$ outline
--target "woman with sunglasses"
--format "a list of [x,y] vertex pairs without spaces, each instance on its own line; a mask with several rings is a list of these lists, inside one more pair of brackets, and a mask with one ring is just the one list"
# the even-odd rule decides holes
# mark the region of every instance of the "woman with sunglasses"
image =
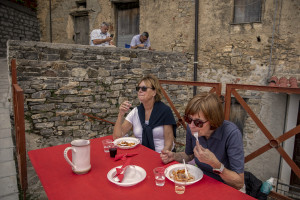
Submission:
[[176,128],[176,122],[174,118],[173,114],[170,108],[161,101],[162,97],[162,93],[158,79],[152,75],[149,75],[144,77],[140,80],[136,89],[138,94],[138,98],[141,103],[138,107],[136,107],[128,114],[124,121],[124,116],[129,110],[131,106],[130,102],[126,101],[121,104],[119,108],[119,112],[118,116],[113,132],[113,138],[116,139],[125,136],[133,127],[133,132],[136,138],[140,140],[143,145],[156,151],[160,153],[163,150],[169,150],[171,151],[174,147],[174,140]]
[[[185,152],[174,153],[169,151],[162,151],[161,158],[164,163],[168,163],[174,160],[181,162],[184,158],[187,162],[194,159],[198,167],[207,175],[215,179],[225,183],[239,190],[244,188],[244,158],[242,134],[236,125],[229,121],[224,120],[224,114],[222,104],[219,98],[216,94],[208,93],[205,93],[194,96],[189,102],[185,110],[184,120],[188,123],[186,137],[186,145]],[[194,136],[194,133],[198,133],[198,137]]]

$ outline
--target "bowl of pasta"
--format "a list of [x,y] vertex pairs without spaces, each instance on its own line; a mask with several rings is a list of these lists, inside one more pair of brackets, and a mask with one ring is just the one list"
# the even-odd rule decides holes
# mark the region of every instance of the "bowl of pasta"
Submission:
[[135,147],[140,143],[139,139],[131,137],[121,137],[123,138],[119,138],[113,141],[113,143],[121,149],[130,149]]
[[202,179],[203,178],[203,174],[202,170],[195,166],[188,164],[186,164],[187,169],[188,173],[188,178],[185,174],[185,171],[184,164],[175,164],[166,168],[164,174],[165,172],[165,175],[169,180],[173,182],[176,181],[181,182],[185,182],[186,180],[186,185],[190,185],[195,183]]

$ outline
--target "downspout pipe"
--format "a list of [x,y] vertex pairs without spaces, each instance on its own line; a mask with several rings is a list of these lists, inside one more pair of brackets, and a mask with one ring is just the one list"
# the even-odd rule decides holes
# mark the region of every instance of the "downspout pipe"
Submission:
[[49,18],[50,26],[50,43],[52,43],[52,20],[51,5],[51,0],[49,0],[49,13],[50,17],[49,15],[50,20]]
[[[195,0],[195,37],[194,54],[194,81],[197,81],[197,75],[198,59],[198,27],[199,19],[198,21],[199,9],[199,0]],[[194,86],[193,89],[193,95],[195,96],[197,92],[197,86]]]

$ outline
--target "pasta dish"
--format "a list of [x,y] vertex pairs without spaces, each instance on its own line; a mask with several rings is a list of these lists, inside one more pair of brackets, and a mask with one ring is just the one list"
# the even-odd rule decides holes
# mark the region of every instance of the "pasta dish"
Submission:
[[130,147],[135,145],[135,143],[133,142],[122,141],[116,145],[122,146],[126,146]]
[[195,180],[194,176],[192,175],[188,172],[188,177],[186,177],[185,173],[185,169],[180,169],[176,170],[176,169],[172,171],[170,176],[174,181],[185,182],[183,181],[190,182],[191,182]]

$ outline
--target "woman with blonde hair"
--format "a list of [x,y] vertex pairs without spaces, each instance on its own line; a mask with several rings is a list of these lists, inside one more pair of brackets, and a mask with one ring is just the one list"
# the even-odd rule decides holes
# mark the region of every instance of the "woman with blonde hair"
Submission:
[[164,163],[168,163],[174,160],[181,162],[184,158],[187,162],[194,159],[198,167],[207,175],[215,179],[225,183],[239,190],[244,188],[244,158],[242,134],[236,125],[230,121],[224,120],[224,115],[222,103],[217,95],[213,93],[204,93],[195,96],[190,100],[185,110],[184,120],[188,123],[186,135],[186,145],[185,152],[174,153],[169,151],[162,151],[161,158]]
[[151,75],[147,75],[141,79],[138,83],[136,90],[138,94],[138,98],[141,103],[138,107],[136,107],[128,114],[124,121],[124,116],[126,112],[128,112],[131,106],[130,102],[126,101],[121,104],[119,108],[119,112],[118,116],[113,132],[113,138],[116,139],[125,136],[132,127],[133,129],[134,136],[140,140],[141,144],[160,153],[163,150],[167,150],[171,151],[174,147],[174,140],[176,128],[176,122],[174,118],[173,114],[170,108],[161,101],[162,97],[161,87],[158,80],[155,76]]

